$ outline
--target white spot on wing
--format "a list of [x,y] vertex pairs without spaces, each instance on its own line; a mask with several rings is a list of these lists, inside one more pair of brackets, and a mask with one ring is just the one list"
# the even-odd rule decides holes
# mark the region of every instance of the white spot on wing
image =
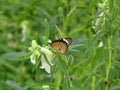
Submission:
[[61,39],[66,42],[67,45],[69,45],[69,42],[65,39]]

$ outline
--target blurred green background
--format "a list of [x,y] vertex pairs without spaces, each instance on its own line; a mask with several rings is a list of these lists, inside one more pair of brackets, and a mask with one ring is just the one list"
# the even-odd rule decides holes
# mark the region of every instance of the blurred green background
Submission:
[[[49,90],[41,87],[45,85],[49,85],[49,89],[54,90],[55,84],[53,85],[54,81],[50,83],[51,79],[51,74],[46,73],[44,70],[37,68],[37,70],[33,70],[35,66],[30,62],[30,57],[31,53],[28,49],[31,45],[31,40],[36,40],[39,45],[47,45],[47,39],[52,41],[61,38],[69,37],[73,39],[73,43],[69,47],[68,51],[65,55],[69,63],[68,64],[67,71],[69,72],[70,82],[69,80],[70,86],[67,90],[120,90],[120,26],[119,28],[120,22],[120,4],[119,0],[0,0],[0,90]],[[61,82],[59,90],[66,90],[66,86]],[[101,41],[104,46],[99,46]]]

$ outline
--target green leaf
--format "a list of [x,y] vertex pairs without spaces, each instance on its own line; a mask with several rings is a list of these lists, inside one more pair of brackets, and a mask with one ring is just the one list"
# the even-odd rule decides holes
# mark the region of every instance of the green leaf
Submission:
[[19,58],[27,53],[23,52],[10,52],[8,53],[3,54],[0,56],[0,60],[21,60],[21,58]]

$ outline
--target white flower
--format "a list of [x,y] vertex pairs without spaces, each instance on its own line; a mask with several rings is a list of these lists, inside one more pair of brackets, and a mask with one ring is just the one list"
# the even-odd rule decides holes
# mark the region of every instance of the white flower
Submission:
[[46,69],[44,70],[48,73],[50,73],[50,65],[47,63],[46,62],[44,58],[43,56],[41,60],[42,64],[40,68],[42,69]]
[[98,46],[99,48],[103,46],[103,42],[101,41]]
[[[51,61],[53,57],[52,56],[52,52],[47,48],[49,47],[42,47],[41,50],[41,52],[45,54],[49,63],[52,65],[53,65],[51,62]],[[42,65],[40,68],[45,69],[46,72],[50,73],[50,66],[47,62],[46,64],[46,61],[44,56],[40,57],[43,59],[41,59]]]
[[[43,64],[40,66],[41,69],[45,69],[46,72],[48,73],[50,73],[50,65],[53,65],[51,62],[53,57],[52,57],[52,52],[49,50],[49,47],[46,46],[46,47],[42,47],[37,44],[35,40],[32,41],[32,47],[29,48],[29,49],[32,52],[32,55],[30,56],[31,63],[36,64],[37,62],[36,62],[36,59],[39,59],[40,57],[41,63]],[[48,61],[47,63],[46,61]],[[45,58],[46,55],[46,58]],[[46,60],[46,59],[48,59]],[[44,54],[44,55],[43,54]]]
[[36,64],[36,59],[35,61],[34,56],[33,53],[30,57],[31,63]]

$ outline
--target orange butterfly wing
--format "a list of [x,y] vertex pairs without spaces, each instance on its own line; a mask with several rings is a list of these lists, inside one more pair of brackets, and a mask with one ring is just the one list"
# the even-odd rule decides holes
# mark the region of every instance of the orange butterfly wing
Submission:
[[68,48],[67,44],[63,41],[59,40],[55,40],[57,41],[53,41],[50,45],[58,52],[62,54],[66,53],[66,52]]
[[69,44],[73,43],[72,42],[72,38],[65,38],[57,40],[56,40],[49,44],[56,50],[56,51],[62,54],[66,53],[68,49]]

